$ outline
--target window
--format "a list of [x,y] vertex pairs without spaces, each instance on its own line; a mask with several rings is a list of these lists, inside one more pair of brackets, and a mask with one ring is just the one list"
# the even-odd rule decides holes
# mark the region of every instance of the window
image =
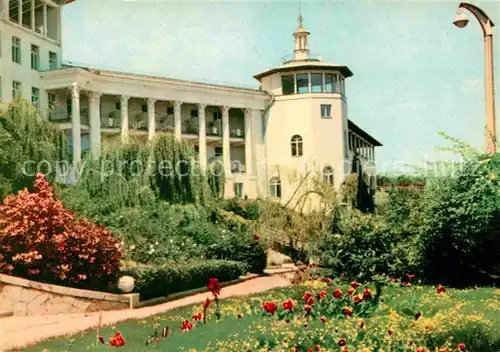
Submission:
[[49,117],[52,119],[53,114],[55,113],[56,101],[56,95],[53,93],[48,93],[48,101],[49,113]]
[[343,95],[345,95],[345,81],[343,77],[341,76],[339,79],[339,86],[338,91]]
[[21,86],[21,82],[15,81],[13,81],[12,84],[12,95],[13,99],[14,99],[21,96],[21,91],[22,87]]
[[243,183],[234,183],[234,193],[236,198],[242,198],[243,194]]
[[116,101],[115,104],[115,109],[117,110],[121,110],[121,103],[120,101]]
[[213,114],[213,118],[214,122],[216,120],[218,120],[222,118],[221,112],[219,111],[215,111]]
[[314,92],[323,92],[323,74],[319,73],[320,74],[313,73],[315,74],[311,74],[311,91]]
[[325,74],[325,92],[330,93],[334,93],[335,91],[336,75],[334,74]]
[[174,108],[172,107],[167,107],[167,115],[171,115],[174,114]]
[[281,198],[281,183],[279,178],[277,177],[271,177],[269,185],[270,197],[277,198]]
[[18,23],[19,9],[19,1],[17,0],[9,0],[9,19],[13,22]]
[[72,100],[73,99],[69,98],[66,100],[67,114],[69,116],[73,115],[72,114]]
[[334,172],[332,167],[330,166],[325,166],[323,169],[323,178],[325,182],[332,186],[334,185]]
[[295,86],[294,79],[294,75],[288,75],[286,76],[282,76],[282,94],[285,95],[294,94],[295,92]]
[[49,69],[54,70],[58,68],[58,62],[57,53],[51,52],[49,52]]
[[215,147],[215,157],[219,157],[223,155],[223,147]]
[[147,112],[147,105],[146,104],[142,104],[141,108],[142,112]]
[[198,117],[198,111],[197,109],[193,109],[192,111],[191,109],[190,116],[193,117]]
[[194,146],[194,149],[196,153],[199,153],[199,146]]
[[299,74],[296,76],[297,86],[297,92],[300,93],[308,93],[309,91],[309,75],[307,74]]
[[298,135],[294,135],[291,139],[291,153],[293,157],[299,157],[303,155],[303,142],[302,137]]
[[331,118],[331,104],[321,104],[321,118],[325,119],[326,118]]
[[40,70],[40,64],[39,47],[35,45],[31,45],[31,68],[35,70]]
[[32,103],[35,108],[39,109],[40,107],[40,91],[38,88],[32,87],[31,100]]
[[12,37],[12,61],[16,63],[21,64],[21,41],[20,39],[16,37]]

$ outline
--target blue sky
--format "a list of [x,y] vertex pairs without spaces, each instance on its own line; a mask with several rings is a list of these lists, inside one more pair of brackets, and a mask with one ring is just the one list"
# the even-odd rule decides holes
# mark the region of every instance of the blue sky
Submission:
[[[311,52],[321,55],[324,61],[348,65],[354,74],[346,83],[349,118],[384,144],[375,154],[381,171],[397,171],[405,164],[419,164],[425,160],[446,159],[452,157],[434,149],[447,143],[437,133],[442,131],[480,148],[484,147],[484,61],[482,31],[476,20],[469,14],[470,23],[465,29],[458,29],[452,25],[458,1],[309,1],[303,0],[301,5],[305,28],[311,32],[309,44]],[[79,0],[63,9],[63,60],[101,68],[249,87],[259,87],[252,75],[280,64],[280,58],[293,52],[293,33],[297,26],[298,2],[282,1],[219,1],[215,2],[129,1],[103,1]],[[496,85],[500,85],[500,0],[474,3],[485,10],[497,25],[495,43]],[[500,111],[499,88],[495,98],[497,115]]]

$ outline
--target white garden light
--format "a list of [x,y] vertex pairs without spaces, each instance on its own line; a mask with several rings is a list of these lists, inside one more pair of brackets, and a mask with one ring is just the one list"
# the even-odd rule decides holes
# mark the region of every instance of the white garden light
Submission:
[[118,287],[122,292],[127,293],[131,292],[134,288],[135,282],[134,278],[130,276],[123,276],[119,278],[118,283]]

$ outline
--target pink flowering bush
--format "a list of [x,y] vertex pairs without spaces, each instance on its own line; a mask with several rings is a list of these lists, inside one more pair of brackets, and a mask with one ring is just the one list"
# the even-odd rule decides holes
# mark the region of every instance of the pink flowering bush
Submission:
[[37,174],[34,186],[35,191],[31,193],[26,189],[7,197],[0,206],[0,273],[8,274],[46,282],[57,283],[88,288],[101,288],[113,282],[118,274],[122,250],[119,240],[108,230],[85,219],[77,219],[72,211],[65,208],[61,201],[56,200],[53,189],[42,174]]

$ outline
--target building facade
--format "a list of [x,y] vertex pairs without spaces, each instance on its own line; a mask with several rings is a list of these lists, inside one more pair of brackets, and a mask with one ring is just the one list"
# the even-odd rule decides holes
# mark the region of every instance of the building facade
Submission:
[[98,156],[105,140],[118,138],[124,141],[132,134],[146,142],[159,132],[170,132],[191,142],[198,153],[200,167],[205,170],[211,162],[217,161],[223,164],[226,177],[225,197],[234,197],[290,199],[294,196],[304,174],[312,170],[333,187],[339,187],[352,170],[351,161],[356,158],[364,162],[374,162],[374,148],[381,144],[348,119],[345,80],[353,75],[348,67],[324,62],[310,55],[307,42],[309,34],[304,28],[300,16],[298,29],[294,34],[294,51],[292,57],[277,67],[254,76],[261,84],[260,89],[251,89],[109,71],[91,68],[62,65],[62,36],[61,9],[69,2],[45,0],[1,0],[0,41],[1,56],[0,97],[3,102],[9,102],[18,95],[32,101],[42,114],[67,133],[73,161],[77,164],[87,152]]

